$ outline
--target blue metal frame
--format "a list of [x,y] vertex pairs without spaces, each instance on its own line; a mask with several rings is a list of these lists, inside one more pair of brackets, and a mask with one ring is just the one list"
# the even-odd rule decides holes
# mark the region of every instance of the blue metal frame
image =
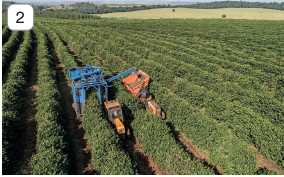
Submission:
[[138,75],[138,72],[132,68],[133,69],[130,69],[115,76],[107,80],[107,82],[110,82],[114,80],[127,74],[133,72]]
[[[75,107],[77,116],[81,116],[83,113],[86,97],[86,92],[89,88],[93,87],[94,88],[98,91],[97,93],[98,99],[99,97],[100,102],[107,101],[108,101],[108,87],[112,87],[108,83],[131,72],[138,74],[137,70],[131,69],[126,71],[107,80],[106,81],[103,77],[103,73],[104,74],[100,68],[95,66],[91,66],[88,64],[84,67],[79,67],[73,68],[69,70],[69,76],[72,80],[72,88]],[[78,106],[78,105],[81,105],[81,111]],[[111,73],[107,73],[105,74],[109,74]]]

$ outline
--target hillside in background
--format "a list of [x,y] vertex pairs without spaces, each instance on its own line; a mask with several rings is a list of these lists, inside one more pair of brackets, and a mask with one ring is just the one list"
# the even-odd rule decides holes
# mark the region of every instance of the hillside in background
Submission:
[[[2,12],[6,12],[8,8],[11,4],[15,4],[15,2],[13,1],[2,1]],[[33,6],[34,10],[42,10],[46,8],[47,8],[51,7],[49,6],[36,5],[30,4]]]
[[[57,4],[57,6],[46,6],[46,3],[42,2],[42,4],[38,3],[30,3],[34,8],[36,10],[40,10],[47,9],[51,8],[59,12],[69,12],[85,14],[101,14],[117,12],[127,12],[145,10],[163,8],[182,8],[205,9],[210,9],[231,8],[262,8],[267,9],[284,10],[284,2],[278,3],[275,2],[271,3],[249,2],[235,1],[224,1],[205,3],[201,3],[189,4],[179,2],[174,4],[169,3],[161,4],[156,4],[161,1],[158,1],[154,4],[149,3],[149,5],[145,5],[141,3],[140,5],[130,4],[101,4],[105,2],[97,1],[91,2],[77,2],[70,5],[64,5],[64,3],[49,3],[53,4]],[[16,3],[12,1],[2,1],[2,12],[6,11],[10,4]],[[70,4],[72,2],[67,3]]]
[[64,12],[71,12],[87,14],[101,14],[105,13],[122,12],[126,12],[144,10],[162,8],[176,8],[180,7],[184,8],[205,9],[209,9],[230,8],[263,8],[267,9],[284,10],[284,2],[280,3],[268,3],[252,2],[230,1],[218,1],[220,2],[200,3],[195,4],[177,5],[164,4],[152,5],[143,5],[135,6],[137,5],[122,7],[124,6],[115,7],[111,7],[105,4],[104,4],[100,6],[93,3],[87,2],[78,2],[72,5],[66,6],[62,6],[62,8],[58,8],[54,9],[57,11]]

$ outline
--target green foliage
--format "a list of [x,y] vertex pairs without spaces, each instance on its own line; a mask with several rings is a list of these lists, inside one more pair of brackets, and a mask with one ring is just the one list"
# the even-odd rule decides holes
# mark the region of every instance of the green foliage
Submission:
[[[176,144],[172,134],[169,131],[168,127],[167,130],[162,130],[168,132],[168,136],[166,137],[171,137],[170,141],[172,146],[167,145],[167,141],[164,139],[159,140],[164,142],[164,146],[158,147],[162,149],[166,147],[166,149],[170,149],[174,147],[179,150],[180,154],[179,152],[176,156],[180,156],[181,162],[171,159],[164,167],[165,167],[172,171],[176,174],[214,174],[213,170],[206,167],[204,167],[203,164],[196,160],[191,157],[186,153],[184,151],[180,146]],[[110,88],[110,95],[116,95],[112,96],[119,101],[123,109],[123,113],[125,117],[125,119],[138,120],[141,118],[136,116],[142,114],[144,115],[147,112],[143,111],[141,112],[142,107],[139,103],[139,101],[126,91],[124,86],[118,81],[116,81],[112,84],[117,88],[117,92]],[[103,72],[109,72],[109,69],[104,65],[95,58],[92,60],[88,60],[85,58],[90,58],[87,55],[88,51],[85,51],[84,46],[72,42],[76,36],[71,37],[63,31],[59,31],[64,37],[64,38],[71,43],[73,48],[78,52],[79,57],[82,57],[84,63],[89,61],[91,65],[99,66],[100,68],[104,68]],[[107,55],[102,55],[105,63],[113,69],[117,71],[124,71],[132,66],[122,64],[114,55],[110,54],[105,54]],[[159,165],[163,166],[162,159],[163,157],[153,153],[153,155],[159,159]],[[87,113],[83,116],[89,116],[93,118],[96,113],[94,112],[89,113],[89,109],[87,109]],[[172,154],[166,151],[166,156],[170,158]],[[190,168],[182,172],[178,172],[182,168]],[[172,164],[179,163],[179,167],[177,168]],[[165,122],[162,121],[163,127],[166,128]],[[186,162],[186,165],[183,165],[182,163],[189,160],[191,162]],[[145,145],[145,148],[151,148],[151,146]],[[86,127],[92,123],[86,123]],[[153,129],[159,130],[159,126]],[[99,145],[96,145],[97,149],[100,149]],[[104,141],[108,142],[110,140],[106,139]],[[93,134],[98,131],[93,131],[92,135]],[[96,163],[101,164],[101,161]],[[137,113],[134,116],[133,113]],[[157,119],[161,119],[158,116]],[[94,99],[93,97],[89,99]],[[104,144],[103,142],[99,144]],[[96,142],[93,143],[97,144]]]
[[[97,100],[96,93],[88,96],[87,104],[85,109],[87,110],[83,116],[84,121],[83,126],[88,135],[88,141],[92,148],[92,158],[94,162],[94,166],[96,173],[103,175],[117,175],[136,174],[135,164],[132,163],[130,159],[128,154],[124,151],[122,142],[116,133],[114,128],[112,128],[106,117],[102,104]],[[45,29],[52,39],[56,45],[55,45],[59,52],[60,57],[65,58],[61,60],[65,67],[66,71],[77,66],[73,66],[66,63],[71,63],[72,60],[66,56],[66,52],[64,52],[62,43],[59,38],[53,31],[46,27]],[[104,72],[108,72],[107,68],[100,66],[98,59],[89,53],[84,46],[78,46],[73,44],[72,46],[76,50],[78,50],[78,55],[84,59],[84,62],[88,62],[90,64],[95,66],[99,66]],[[69,78],[69,72],[68,75]]]
[[[123,22],[107,21],[82,23],[85,29],[81,29],[79,25],[73,25],[71,30],[67,22],[57,21],[54,30],[59,28],[63,31],[60,35],[70,39],[70,43],[79,43],[86,46],[101,57],[111,68],[117,71],[124,71],[130,67],[136,67],[149,74],[153,81],[150,85],[150,92],[159,97],[161,107],[166,111],[168,120],[172,123],[183,133],[197,144],[199,148],[210,151],[210,162],[215,165],[219,163],[224,174],[253,174],[257,171],[256,166],[256,159],[247,147],[247,143],[253,143],[263,155],[276,161],[279,165],[283,167],[283,129],[283,87],[281,74],[284,66],[281,62],[283,55],[281,48],[282,44],[276,36],[281,34],[268,26],[281,25],[279,22],[234,20],[226,21],[210,20],[202,20],[207,28],[202,25],[200,20],[164,20],[160,21],[154,20],[144,20],[134,24],[134,21]],[[260,30],[255,31],[255,25],[266,31],[267,35],[260,34]],[[130,65],[124,65],[114,55],[119,56]],[[244,36],[233,31],[240,30]],[[189,28],[195,31],[186,32]]]
[[127,6],[121,7],[123,6],[115,7],[111,7],[105,4],[99,6],[92,3],[86,2],[78,2],[76,3],[71,5],[66,8],[62,9],[58,9],[55,11],[62,12],[72,12],[86,14],[101,14],[105,13],[122,12],[128,12],[133,11],[144,10],[160,8],[166,8],[171,6],[169,5],[162,4],[154,5],[146,5],[134,6],[136,5],[131,6]]
[[20,146],[19,143],[20,134],[22,133],[23,129],[22,125],[23,121],[22,112],[24,108],[25,98],[25,89],[27,85],[27,73],[29,64],[30,56],[32,49],[32,38],[31,31],[27,31],[24,35],[24,44],[21,45],[15,60],[11,63],[10,68],[10,73],[8,74],[7,83],[3,84],[2,91],[2,169],[3,174],[13,174],[15,166],[17,166],[17,162],[16,160],[19,155],[17,153]]
[[35,23],[39,29],[40,29],[49,36],[50,39],[53,43],[55,48],[58,53],[61,63],[64,69],[64,73],[68,79],[69,77],[69,69],[76,67],[77,67],[77,63],[75,61],[75,57],[71,54],[67,48],[63,43],[58,35],[47,27],[45,26],[40,25],[37,23]]
[[36,11],[46,9],[52,7],[50,6],[35,5],[32,5],[34,10]]
[[185,5],[180,5],[179,7],[195,8],[200,9],[209,9],[226,8],[259,8],[272,9],[283,10],[284,8],[284,3],[270,2],[271,3],[259,2],[254,2],[236,1],[216,1],[212,2],[206,3],[201,3]]
[[11,31],[10,30],[8,27],[9,26],[5,26],[3,30],[2,31],[2,46],[6,43],[10,36]]
[[88,96],[87,102],[86,109],[87,110],[83,116],[84,121],[83,124],[85,130],[88,135],[88,142],[92,148],[92,158],[94,162],[94,168],[97,173],[101,175],[135,175],[135,166],[132,165],[129,155],[125,152],[123,148],[123,144],[115,130],[107,119],[107,115],[106,115],[102,104],[97,98],[96,94],[92,94]]
[[66,133],[62,125],[64,121],[61,110],[59,101],[60,95],[57,84],[56,79],[56,72],[54,66],[54,61],[49,53],[48,48],[48,43],[45,35],[35,26],[34,26],[33,30],[36,34],[38,39],[38,68],[39,72],[38,77],[38,89],[36,101],[37,109],[36,119],[37,123],[37,133],[36,154],[34,154],[32,160],[33,174],[38,175],[65,175],[70,173],[70,166],[68,156],[68,150],[69,146],[66,140]]
[[256,170],[256,157],[254,157],[252,152],[248,148],[246,143],[244,143],[237,138],[232,135],[225,124],[219,124],[214,120],[202,114],[199,110],[191,108],[189,104],[184,101],[176,95],[169,92],[167,88],[162,87],[159,83],[153,82],[150,87],[151,92],[155,95],[159,94],[159,99],[160,105],[166,112],[167,120],[173,123],[181,132],[185,133],[188,138],[193,139],[196,144],[202,149],[207,149],[211,152],[209,157],[210,159],[210,163],[214,165],[220,164],[222,171],[226,174],[253,174]]
[[[9,39],[9,41],[3,45],[2,50],[2,73],[4,73],[6,72],[8,68],[8,64],[11,62],[11,58],[15,51],[15,50],[19,44],[20,41],[19,40],[21,37],[23,33],[19,31],[14,31]],[[3,38],[3,35],[2,36]]]
[[134,130],[134,134],[138,142],[143,143],[143,151],[157,159],[157,163],[162,167],[169,170],[176,175],[204,175],[215,174],[213,170],[207,167],[205,167],[199,161],[195,159],[190,157],[179,144],[177,144],[173,136],[170,132],[170,129],[161,118],[160,116],[154,116],[153,114],[143,111],[139,111],[134,114],[135,120],[131,123]]
[[[5,12],[4,13],[2,12],[2,32],[3,32],[3,29],[7,26],[7,13]],[[2,33],[2,34],[4,34]],[[3,45],[3,44],[2,45]]]
[[225,18],[226,18],[226,15],[224,14],[220,17]]
[[[135,57],[135,55],[132,55],[130,51],[128,55],[123,55],[127,52],[124,50],[123,54],[120,53],[120,56],[128,62],[132,64],[133,64],[137,63],[136,67],[137,66],[147,73],[148,73],[160,83],[164,85],[168,84],[170,80],[174,79],[172,78],[167,77],[173,75],[174,74],[169,71],[165,71],[165,69],[152,62],[151,63],[147,63],[146,61],[139,59],[138,60],[139,56]],[[239,163],[240,160],[245,161],[249,160],[247,158],[241,159],[239,158],[244,158],[243,157],[242,155],[243,151],[235,151],[234,146],[229,146],[223,151],[229,151],[231,156],[231,157],[226,158],[223,160],[217,161],[213,164],[217,165],[217,163],[221,163],[223,168],[222,169],[228,174],[241,174],[252,173],[256,170],[252,166],[247,169],[243,167],[239,169],[235,169],[235,171],[229,171],[235,164]],[[112,56],[111,55],[107,55],[106,60],[107,63],[114,68],[118,69],[123,64],[119,63],[115,62],[116,57],[108,58]],[[245,149],[246,145],[242,144],[234,144],[235,145],[241,149],[240,147],[242,147],[247,153],[250,157],[253,162],[255,162],[255,158],[253,157],[251,151],[250,153],[248,149]],[[216,154],[216,156],[213,152],[212,156],[212,159],[220,159],[218,158],[223,155],[219,154]],[[107,44],[105,40],[105,46],[108,46],[110,49],[112,46],[109,41]],[[233,141],[228,141],[228,144],[233,144],[232,142]],[[256,163],[250,163],[255,167]],[[214,153],[215,152],[219,152],[220,151],[216,151],[218,149],[215,149]],[[123,68],[119,71],[123,71],[124,68]],[[220,131],[225,131],[221,129],[220,129]],[[235,157],[239,156],[241,157],[237,158]],[[235,161],[232,162],[233,158]],[[145,66],[149,66],[147,67],[145,69]],[[237,155],[238,152],[242,152],[238,154]],[[247,164],[246,167],[248,166]]]
[[261,168],[263,169],[258,170],[256,174],[257,175],[279,175],[276,171],[268,170],[269,169],[265,169]]
[[12,1],[2,1],[2,13],[7,11],[7,10],[10,5],[16,3]]
[[[271,97],[263,87],[263,82],[267,82],[270,78],[270,80],[269,86],[275,87],[273,81],[275,84],[275,79],[271,80],[272,75],[267,75],[267,76],[256,71],[254,75],[249,77],[233,71],[229,70],[222,72],[222,68],[216,64],[209,63],[203,60],[207,60],[212,57],[205,55],[201,58],[190,55],[186,55],[185,53],[177,52],[170,50],[165,49],[156,51],[155,48],[161,48],[161,46],[150,45],[148,41],[149,48],[150,46],[155,52],[168,53],[174,57],[178,56],[179,60],[164,55],[158,54],[159,58],[152,57],[148,59],[156,59],[155,61],[163,62],[169,67],[175,69],[180,68],[176,70],[178,77],[182,77],[186,71],[190,68],[190,70],[198,71],[197,75],[198,74],[206,78],[209,73],[203,71],[195,68],[194,66],[186,64],[189,62],[197,66],[201,69],[208,70],[216,75],[221,75],[214,78],[219,77],[218,81],[225,82],[222,84],[215,84],[209,85],[206,80],[201,85],[214,90],[217,92],[223,92],[227,87],[226,95],[233,95],[235,100],[245,100],[245,104],[250,105],[265,117],[268,118],[275,116],[272,120],[281,120],[281,117],[283,117],[283,110],[281,110],[282,105],[279,101],[271,99]],[[254,95],[254,99],[250,99],[248,100],[244,99],[249,93],[244,89],[255,89],[255,91],[259,93]],[[240,64],[236,67],[232,68],[237,71],[241,71],[245,72],[249,69]],[[143,35],[139,35],[139,38],[132,36],[129,34],[123,38],[131,40],[132,39],[138,40]],[[262,111],[264,107],[270,107],[269,111],[277,112],[277,114],[273,114]],[[218,64],[225,68],[227,66],[223,65],[226,61],[218,59]],[[264,106],[262,100],[272,100],[269,102],[275,102],[272,104],[268,103]],[[117,54],[121,56],[121,52],[122,48],[116,47]],[[128,47],[131,51],[131,46],[141,45],[141,43],[135,44],[129,43]],[[195,77],[187,76],[188,80],[199,79]],[[182,46],[177,46],[176,44],[175,50],[178,50],[178,48],[185,48]],[[275,104],[278,105],[279,109],[275,109],[273,108]],[[235,63],[230,62],[226,65],[230,66]],[[140,55],[145,56],[142,49]],[[188,66],[182,68],[178,66],[182,65]],[[260,73],[262,75],[260,79],[253,76],[259,77]],[[170,44],[159,43],[164,46]],[[117,44],[117,40],[116,42],[110,44],[114,45],[113,46]],[[232,82],[238,82],[239,86]],[[192,60],[187,60],[188,57],[192,58]],[[277,123],[282,121],[276,121],[272,123]],[[132,47],[135,50],[139,47]],[[208,60],[212,63],[212,59]],[[231,89],[237,87],[239,89]],[[199,54],[195,52],[194,55]],[[102,42],[103,40],[97,40]],[[231,82],[227,82],[228,79]],[[125,50],[122,52],[125,53]],[[238,97],[234,96],[239,95]],[[257,101],[257,104],[254,103]],[[112,46],[108,47],[111,48]]]
[[35,11],[35,17],[44,17],[53,18],[70,19],[99,19],[102,17],[95,15],[87,15],[75,13],[65,12],[57,12],[52,9],[51,10],[47,10]]

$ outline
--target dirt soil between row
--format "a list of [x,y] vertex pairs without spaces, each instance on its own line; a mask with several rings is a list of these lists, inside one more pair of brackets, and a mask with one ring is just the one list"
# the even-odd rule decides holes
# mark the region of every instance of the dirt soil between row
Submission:
[[[59,56],[53,45],[52,48],[55,55],[58,80],[59,88],[62,96],[62,100],[63,110],[65,110],[66,115],[64,116],[67,123],[66,129],[69,136],[69,141],[71,144],[72,149],[71,160],[71,167],[73,174],[77,174],[95,175],[96,171],[94,169],[93,160],[92,162],[91,146],[87,142],[87,135],[83,127],[83,122],[82,117],[79,116],[77,117],[75,110],[72,105],[73,103],[72,87],[64,73],[64,69]],[[79,61],[76,62],[80,65]]]
[[38,83],[37,76],[39,72],[38,70],[37,49],[37,39],[36,39],[34,34],[33,33],[34,38],[33,45],[33,52],[30,63],[30,68],[27,80],[28,81],[27,88],[25,91],[26,96],[25,101],[25,106],[23,115],[24,119],[24,123],[25,130],[22,135],[22,137],[20,141],[24,148],[20,149],[20,154],[22,154],[22,159],[19,160],[19,163],[17,168],[16,169],[16,174],[24,175],[28,175],[32,174],[31,160],[34,153],[36,153],[36,137],[37,131],[36,124],[37,126],[36,119],[37,109],[35,105],[34,104],[34,100],[36,97],[38,89]]
[[259,170],[262,169],[266,169],[275,171],[279,173],[280,174],[284,175],[284,170],[282,170],[276,162],[269,158],[264,157],[258,150],[254,145],[249,145],[249,149],[253,151],[258,160],[258,164],[257,166]]

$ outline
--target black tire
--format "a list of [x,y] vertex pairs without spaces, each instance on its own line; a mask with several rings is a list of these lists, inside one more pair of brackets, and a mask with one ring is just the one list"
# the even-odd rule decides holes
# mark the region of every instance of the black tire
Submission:
[[120,135],[123,141],[127,140],[126,139],[126,135],[124,134],[123,134],[121,135]]

